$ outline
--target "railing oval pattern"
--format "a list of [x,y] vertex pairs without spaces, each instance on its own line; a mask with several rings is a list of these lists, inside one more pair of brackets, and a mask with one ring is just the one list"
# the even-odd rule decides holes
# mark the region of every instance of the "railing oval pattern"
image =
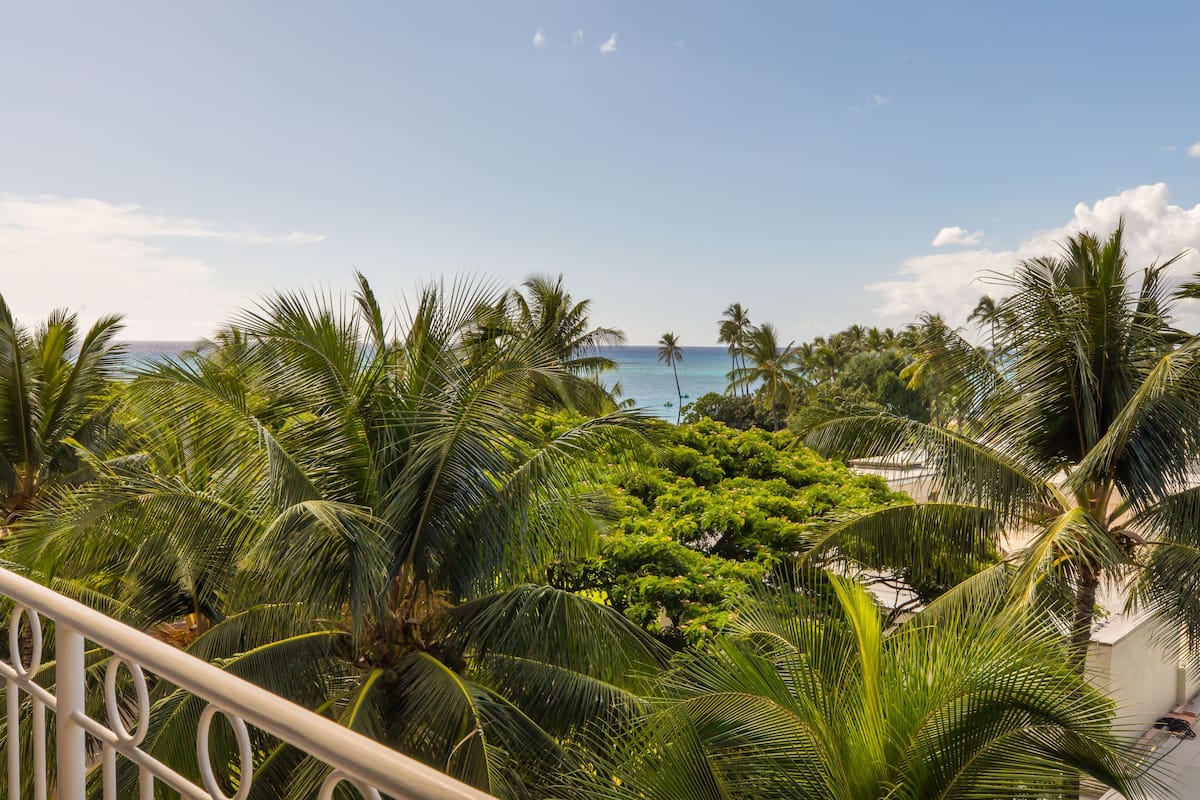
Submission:
[[[249,793],[253,778],[253,755],[248,730],[243,720],[235,716],[224,714],[219,707],[209,704],[201,715],[197,731],[197,756],[203,784],[214,800],[245,800]],[[232,797],[226,796],[220,787],[212,768],[209,746],[209,737],[211,722],[217,713],[223,713],[233,728],[237,744],[239,757],[238,792]]]
[[[143,800],[154,799],[157,783],[170,788],[188,800],[247,800],[254,781],[254,751],[248,725],[297,748],[330,767],[317,795],[318,800],[331,800],[340,785],[352,786],[364,800],[491,800],[490,796],[386,747],[10,571],[0,568],[0,595],[15,603],[9,623],[9,661],[0,660],[0,676],[6,695],[8,800],[20,800],[25,786],[31,786],[33,800],[46,800],[52,786],[55,800],[86,800],[89,774],[95,772],[104,800],[116,800],[118,757],[137,769],[138,796]],[[200,786],[140,748],[150,731],[151,713],[147,672],[207,702],[196,728],[196,755]],[[218,714],[225,717],[231,727],[238,754],[236,774],[227,776],[236,790],[232,797],[225,794],[210,751],[211,725]],[[110,653],[102,681],[104,722],[87,715],[85,639]],[[43,619],[54,622],[54,693],[35,680],[42,670]],[[46,709],[56,715],[54,775],[48,774]],[[121,668],[126,671],[133,690],[133,702],[123,707],[118,691]],[[22,783],[24,764],[34,771]],[[28,737],[20,728],[24,719],[29,721]],[[21,760],[26,741],[30,760]]]
[[121,744],[129,746],[139,746],[148,732],[150,708],[148,690],[143,671],[138,663],[130,662],[127,666],[134,685],[137,707],[137,720],[133,734],[127,730],[120,714],[116,683],[120,667],[126,662],[117,655],[110,658],[106,670],[104,692],[106,709],[108,717],[108,726]]
[[[36,611],[31,611],[22,605],[17,605],[14,609],[10,620],[9,631],[9,647],[13,660],[11,665],[19,677],[24,677],[35,674],[40,670],[42,654],[42,634],[40,617]],[[28,666],[23,663],[23,649],[21,645],[20,633],[21,623],[23,619],[28,621],[30,632],[30,662]]]
[[351,784],[356,788],[364,800],[381,800],[379,792],[373,788],[363,786],[350,778],[343,772],[339,770],[333,770],[325,780],[320,789],[318,800],[332,800],[334,791],[338,785],[344,782]]

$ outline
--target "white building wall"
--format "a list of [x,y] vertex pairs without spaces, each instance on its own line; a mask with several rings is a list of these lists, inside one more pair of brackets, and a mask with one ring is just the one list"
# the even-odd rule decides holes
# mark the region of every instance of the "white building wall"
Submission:
[[1179,705],[1184,705],[1200,691],[1200,681],[1188,677],[1185,669],[1180,668],[1171,653],[1159,643],[1157,626],[1146,616],[1121,614],[1096,633],[1089,647],[1087,669],[1093,684],[1111,696],[1117,702],[1121,728],[1128,728],[1131,735],[1140,736],[1158,717]]

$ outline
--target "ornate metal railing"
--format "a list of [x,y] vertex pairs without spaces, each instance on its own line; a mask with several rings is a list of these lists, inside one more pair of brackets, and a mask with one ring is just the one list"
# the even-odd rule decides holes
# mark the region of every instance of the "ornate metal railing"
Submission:
[[[0,569],[0,593],[16,604],[8,625],[10,662],[0,661],[0,677],[4,682],[6,701],[8,800],[19,800],[30,786],[34,800],[83,800],[98,781],[104,800],[117,800],[117,759],[125,759],[136,771],[140,799],[154,798],[156,788],[166,786],[188,800],[230,800],[221,783],[234,787],[232,800],[246,800],[253,785],[254,756],[249,725],[301,750],[329,767],[316,797],[331,800],[338,786],[352,785],[365,800],[488,800],[489,796],[395,751],[8,570]],[[146,672],[208,702],[196,729],[196,755],[201,780],[199,785],[140,748],[151,722]],[[111,652],[103,682],[105,721],[87,715],[85,641]],[[210,727],[217,714],[223,715],[232,728],[240,762],[234,775],[218,775],[231,767],[212,764],[209,751]],[[53,620],[53,693],[37,681],[43,664],[43,619]],[[117,697],[120,670],[127,671],[135,699],[132,708]],[[53,741],[47,729],[47,709],[54,715]],[[53,769],[48,768],[47,746],[53,744]],[[22,766],[33,770],[22,782]]]

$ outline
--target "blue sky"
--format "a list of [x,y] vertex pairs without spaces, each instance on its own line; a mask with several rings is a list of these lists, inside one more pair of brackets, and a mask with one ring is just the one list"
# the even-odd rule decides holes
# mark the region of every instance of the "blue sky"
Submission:
[[712,344],[720,310],[736,299],[792,337],[805,338],[856,322],[898,324],[925,308],[956,314],[985,288],[971,281],[979,268],[1003,268],[1069,230],[1131,218],[1136,256],[1150,258],[1200,244],[1200,159],[1187,151],[1200,137],[1194,53],[1200,6],[1188,3],[877,3],[544,2],[414,3],[11,3],[0,31],[0,291],[26,320],[58,305],[126,313],[135,338],[191,338],[205,333],[236,306],[274,286],[348,287],[352,269],[362,269],[384,297],[397,297],[425,278],[466,272],[513,283],[534,272],[563,273],[575,295],[593,297],[597,322],[623,327],[637,344],[672,329],[688,344]]

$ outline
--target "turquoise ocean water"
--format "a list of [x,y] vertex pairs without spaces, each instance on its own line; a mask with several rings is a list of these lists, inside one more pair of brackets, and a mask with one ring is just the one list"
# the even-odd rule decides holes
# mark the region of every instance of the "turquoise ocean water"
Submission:
[[[622,398],[632,398],[637,405],[663,418],[675,419],[678,402],[672,368],[657,360],[657,348],[653,346],[626,346],[605,349],[605,353],[619,364],[618,369],[603,376],[602,380],[607,386],[620,388]],[[678,366],[680,388],[684,396],[684,405],[708,392],[724,393],[728,382],[726,376],[731,367],[728,352],[724,347],[682,347],[683,357]]]
[[[653,346],[624,346],[604,349],[604,354],[618,362],[619,369],[602,377],[608,387],[619,386],[622,397],[633,399],[637,405],[665,419],[674,420],[678,401],[672,369],[657,360],[657,349]],[[679,363],[679,381],[686,403],[708,392],[723,392],[727,384],[726,374],[730,368],[729,356],[724,347],[683,347],[683,360]],[[159,341],[128,341],[128,362],[132,366],[156,357],[176,355],[194,346],[187,342]]]

